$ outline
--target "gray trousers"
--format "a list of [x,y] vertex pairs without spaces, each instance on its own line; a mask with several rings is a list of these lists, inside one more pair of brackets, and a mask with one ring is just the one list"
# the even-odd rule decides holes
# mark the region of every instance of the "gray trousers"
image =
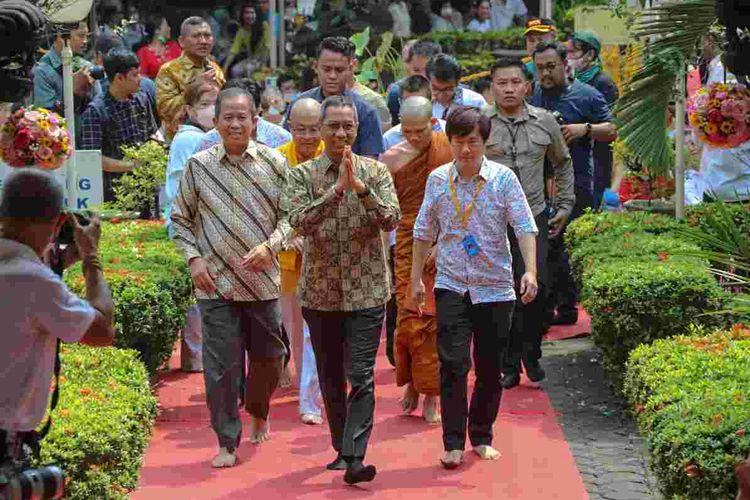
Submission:
[[250,366],[246,384],[245,408],[251,415],[264,419],[268,417],[270,399],[278,384],[283,368],[283,359],[287,352],[283,339],[279,300],[252,302],[236,302],[221,300],[199,300],[203,329],[203,362],[205,387],[212,427],[218,438],[219,445],[232,451],[239,446],[242,430],[238,404],[240,399],[241,381],[243,374],[244,350],[249,354]]

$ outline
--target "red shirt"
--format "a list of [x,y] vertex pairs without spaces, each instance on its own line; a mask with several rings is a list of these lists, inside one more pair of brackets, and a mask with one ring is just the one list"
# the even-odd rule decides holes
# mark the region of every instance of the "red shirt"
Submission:
[[161,66],[167,62],[177,58],[181,55],[181,49],[179,45],[176,41],[168,41],[165,46],[165,51],[162,57],[158,56],[148,45],[143,46],[136,54],[140,61],[140,73],[148,78],[155,79]]

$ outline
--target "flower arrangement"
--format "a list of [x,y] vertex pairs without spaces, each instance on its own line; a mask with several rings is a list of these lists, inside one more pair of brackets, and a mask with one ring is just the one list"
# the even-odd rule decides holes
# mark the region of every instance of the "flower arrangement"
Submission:
[[53,170],[59,168],[62,164],[71,154],[70,134],[66,127],[65,120],[55,113],[43,108],[32,107],[18,109],[0,129],[0,158],[10,166],[19,167],[36,166],[44,169]]
[[694,129],[699,140],[713,147],[722,148],[735,148],[750,140],[750,92],[745,85],[737,84],[714,83],[707,88],[700,88],[689,101],[689,118],[690,124]]

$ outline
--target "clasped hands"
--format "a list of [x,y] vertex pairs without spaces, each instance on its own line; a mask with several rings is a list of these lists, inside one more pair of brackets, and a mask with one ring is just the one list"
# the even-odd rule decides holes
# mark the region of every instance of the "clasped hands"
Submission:
[[354,172],[353,161],[351,147],[347,146],[344,151],[341,162],[339,163],[338,172],[338,177],[334,188],[339,197],[347,191],[352,190],[357,194],[361,194],[366,192],[368,188],[356,175]]

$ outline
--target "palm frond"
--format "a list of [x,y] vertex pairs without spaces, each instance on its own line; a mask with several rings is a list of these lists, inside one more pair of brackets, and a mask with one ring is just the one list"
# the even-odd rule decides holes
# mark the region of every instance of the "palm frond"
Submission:
[[675,83],[691,57],[701,36],[707,32],[716,19],[714,11],[714,0],[688,0],[681,2],[662,5],[645,10],[637,23],[634,32],[635,38],[649,41],[631,53],[629,63],[635,63],[639,67],[628,84],[616,108],[617,123],[619,136],[642,162],[649,167],[649,171],[655,175],[663,174],[672,167],[669,141],[666,134],[666,110],[674,95]]

